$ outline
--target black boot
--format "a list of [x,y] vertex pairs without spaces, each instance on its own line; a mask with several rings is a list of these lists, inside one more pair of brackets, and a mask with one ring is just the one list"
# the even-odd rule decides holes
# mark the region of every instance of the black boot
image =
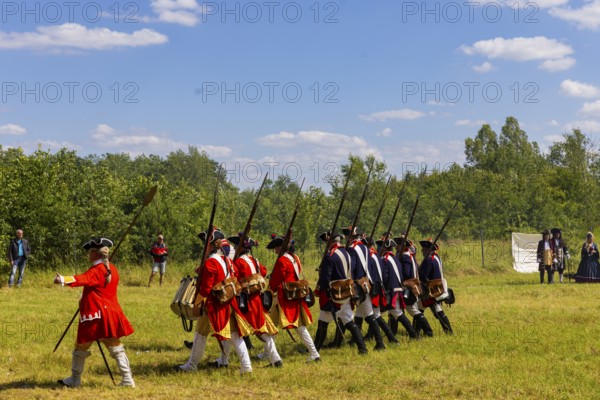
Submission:
[[[362,330],[363,318],[361,317],[354,317],[354,321],[358,328],[362,335]],[[355,344],[354,339],[355,338],[351,338],[348,342],[349,345],[353,345]]]
[[248,351],[252,350],[254,348],[251,341],[249,336],[244,336],[243,339],[246,345]]
[[314,342],[317,351],[319,351],[323,345],[327,336],[328,324],[329,323],[319,320]]
[[341,320],[338,319],[338,323],[339,329],[336,325],[334,340],[325,346],[327,348],[340,348],[342,345],[344,341],[344,336],[345,328],[342,324]]
[[448,318],[445,314],[444,311],[441,311],[437,313],[438,318],[443,329],[446,334],[450,335],[454,334],[452,329]]
[[362,338],[366,341],[370,341],[369,340],[373,339],[373,330],[370,324],[368,327],[367,334]]
[[373,338],[374,336],[376,343],[376,347],[375,345],[374,350],[385,350],[385,346],[378,322],[373,315],[371,315],[367,317],[366,316],[365,320],[369,325],[372,329],[373,333]]
[[554,282],[554,271],[548,271],[548,284],[553,284]]
[[363,339],[362,334],[354,322],[355,321],[349,321],[345,326],[346,329],[351,332],[353,338],[357,345],[358,351],[360,355],[363,355],[368,353],[368,351],[366,347]]
[[394,318],[390,313],[388,316],[388,326],[390,327],[391,331],[394,336],[397,335],[398,331],[398,320]]
[[540,284],[543,284],[544,282],[544,274],[545,274],[544,270],[541,270],[540,273]]
[[419,326],[419,331],[423,329],[424,335],[425,335],[429,337],[433,337],[433,331],[427,319],[423,313],[420,313],[414,317],[417,322],[418,328]]
[[415,330],[408,319],[405,314],[401,314],[396,323],[396,327],[399,320],[399,322],[400,322],[407,332],[410,338],[412,339],[416,339],[417,337]]
[[399,343],[398,339],[395,336],[392,331],[390,327],[380,315],[376,320],[378,324],[378,325],[385,334],[387,338],[390,343],[395,343],[395,344]]

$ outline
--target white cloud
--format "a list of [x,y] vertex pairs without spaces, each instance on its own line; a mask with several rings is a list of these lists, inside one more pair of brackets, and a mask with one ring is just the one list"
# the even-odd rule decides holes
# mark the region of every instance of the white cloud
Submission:
[[575,64],[575,59],[566,56],[573,54],[573,49],[568,45],[562,43],[554,39],[550,39],[543,36],[538,36],[534,37],[518,37],[510,39],[499,37],[492,39],[479,41],[470,46],[463,45],[459,48],[465,55],[481,55],[491,59],[504,59],[521,62],[538,60],[542,61],[539,67],[548,71],[556,71],[568,69]]
[[360,115],[359,118],[371,122],[383,122],[391,119],[412,120],[420,118],[424,116],[425,114],[419,111],[408,109],[401,109],[397,110],[392,110],[386,111],[376,112],[366,115]]
[[548,122],[549,125],[554,127],[559,126],[560,126],[559,122],[557,120],[553,119]]
[[142,128],[133,128],[128,132],[124,132],[118,131],[106,124],[99,124],[90,134],[95,146],[109,149],[110,152],[123,153],[127,153],[135,156],[143,154],[150,154],[165,155],[172,151],[183,150],[187,149],[191,145],[196,147],[201,151],[205,151],[211,158],[226,157],[231,155],[232,151],[230,147],[197,144],[197,145],[178,141],[171,139],[167,134],[154,134]]
[[[363,157],[369,154],[379,155],[379,151],[376,147],[369,144],[365,139],[361,137],[321,131],[302,131],[295,133],[282,131],[276,134],[271,134],[260,137],[255,140],[259,145],[267,147],[274,147],[279,149],[278,158],[281,156],[287,159],[295,159],[309,165],[311,160],[325,162],[341,162],[347,159],[349,153]],[[289,149],[293,154],[284,154],[285,149]]]
[[69,50],[105,50],[129,47],[138,47],[162,44],[168,41],[167,36],[150,29],[143,29],[128,33],[111,30],[107,28],[88,28],[82,25],[74,23],[66,23],[62,25],[37,27],[36,32],[8,32],[0,31],[0,49],[41,49],[54,50],[58,49]]
[[152,0],[151,7],[154,13],[158,15],[157,21],[180,24],[186,26],[196,26],[199,22],[199,17],[202,13],[203,9],[197,2],[196,0]]
[[376,136],[381,137],[390,137],[392,134],[392,129],[390,128],[385,128],[381,131],[376,133]]
[[559,59],[551,60],[547,60],[541,63],[539,66],[540,69],[545,70],[549,72],[554,72],[563,71],[567,70],[571,68],[576,64],[576,60],[571,57],[566,57]]
[[595,101],[590,103],[588,102],[584,102],[582,109],[578,111],[580,112],[578,113],[591,116],[599,116],[600,118],[600,100]]
[[572,80],[568,79],[562,81],[560,86],[561,92],[565,95],[570,97],[585,98],[592,98],[600,96],[600,89],[593,85]]
[[486,73],[491,71],[495,69],[494,68],[492,64],[486,61],[483,64],[474,66],[472,68],[475,72],[482,73]]
[[23,135],[27,133],[27,130],[23,127],[19,125],[13,124],[8,124],[0,126],[0,135]]
[[452,107],[455,106],[455,103],[451,103],[439,101],[431,100],[427,102],[428,105],[437,106],[448,106]]
[[486,120],[477,120],[463,119],[461,120],[457,120],[455,123],[456,126],[461,126],[480,127],[488,122],[484,121]]
[[61,142],[50,140],[40,140],[35,142],[35,146],[41,146],[41,148],[52,151],[56,151],[60,150],[64,148],[76,151],[81,150],[81,147],[70,142],[66,141]]
[[565,139],[563,135],[547,135],[543,137],[547,142],[554,143],[560,143],[565,141]]
[[569,7],[563,8],[556,7],[549,10],[549,14],[555,17],[575,24],[578,28],[583,29],[598,30],[600,27],[600,0],[593,0],[579,8],[573,8]]
[[565,123],[564,130],[571,132],[574,129],[580,129],[584,133],[600,133],[600,122],[593,120],[580,120],[578,121],[573,121],[566,124]]

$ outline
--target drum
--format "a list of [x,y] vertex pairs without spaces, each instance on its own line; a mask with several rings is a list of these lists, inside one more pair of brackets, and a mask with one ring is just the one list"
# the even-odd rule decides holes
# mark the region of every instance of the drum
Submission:
[[[194,314],[193,310],[194,306],[194,301],[196,293],[196,277],[185,276],[180,282],[180,285],[170,305],[171,309],[176,315],[181,317],[184,329],[189,332],[191,331],[192,321],[197,320],[198,316]],[[189,324],[185,321],[190,321]]]

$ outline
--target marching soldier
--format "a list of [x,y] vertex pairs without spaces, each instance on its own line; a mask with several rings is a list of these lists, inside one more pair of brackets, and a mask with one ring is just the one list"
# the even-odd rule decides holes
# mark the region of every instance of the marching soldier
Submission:
[[[320,356],[310,335],[307,328],[312,322],[312,316],[304,298],[288,298],[289,293],[285,293],[285,283],[299,282],[301,274],[302,268],[300,260],[295,253],[295,249],[292,241],[282,256],[277,259],[270,277],[269,283],[269,287],[272,292],[276,294],[276,301],[271,310],[271,315],[272,319],[276,324],[284,329],[296,329],[302,341],[309,353],[309,359],[312,361],[320,361]],[[280,236],[272,235],[272,239],[266,248],[273,250],[276,254],[280,254],[285,239]]]
[[542,232],[543,238],[538,242],[537,255],[537,260],[539,264],[540,279],[540,283],[543,284],[544,280],[545,271],[547,271],[548,277],[548,284],[554,283],[553,278],[555,265],[554,260],[555,258],[553,241],[550,240],[550,233],[547,229]]
[[570,259],[570,255],[567,246],[562,237],[562,231],[558,228],[552,228],[551,231],[552,237],[551,241],[553,246],[555,258],[554,269],[558,271],[559,275],[559,279],[560,283],[564,283],[564,271],[566,263],[566,260]]
[[397,251],[398,250],[397,258],[399,258],[402,268],[403,285],[408,294],[405,300],[406,307],[405,310],[410,314],[413,319],[412,326],[406,317],[403,313],[396,322],[396,328],[399,320],[408,333],[411,339],[418,338],[417,332],[423,331],[426,336],[433,336],[433,331],[427,319],[418,306],[420,296],[422,291],[418,273],[418,264],[415,256],[416,250],[411,240],[406,239],[402,250],[400,249],[401,243],[404,237],[402,236],[394,240],[398,243]]
[[360,297],[356,304],[355,317],[355,321],[360,329],[363,319],[369,325],[368,335],[372,336],[376,342],[375,350],[381,350],[385,349],[385,345],[381,333],[383,331],[391,343],[399,343],[392,333],[390,329],[379,313],[375,313],[371,297],[371,290],[375,282],[379,280],[378,275],[373,276],[372,271],[378,267],[374,266],[374,261],[371,257],[371,253],[362,234],[355,229],[353,233],[350,228],[344,229],[344,234],[351,235],[351,241],[348,251],[351,257],[353,265],[353,277],[358,287]]
[[[352,289],[352,263],[351,258],[348,252],[340,243],[342,236],[336,233],[328,253],[324,259],[319,272],[319,294],[320,312],[316,337],[315,342],[317,349],[321,348],[325,340],[329,323],[333,321],[336,326],[336,332],[333,347],[340,347],[343,339],[343,329],[346,329],[350,331],[360,354],[367,354],[368,352],[363,339],[362,334],[353,319],[353,314],[351,302],[351,297],[341,300],[333,300],[330,288],[332,282],[348,283],[351,286],[346,289],[349,293]],[[319,237],[322,241],[328,243],[331,232],[324,232]],[[374,322],[371,309],[370,322]],[[338,319],[342,322],[343,327],[338,324]]]
[[207,343],[207,339],[212,327],[213,334],[221,343],[224,353],[228,355],[229,347],[233,345],[241,364],[240,374],[252,372],[252,368],[249,353],[242,337],[254,332],[252,328],[245,319],[240,311],[235,296],[222,304],[213,290],[227,278],[235,277],[236,272],[231,260],[224,254],[222,247],[225,237],[221,231],[214,230],[207,244],[209,255],[201,271],[196,271],[199,273],[200,285],[197,295],[196,303],[201,304],[210,324],[201,316],[197,324],[189,360],[185,364],[175,367],[179,371],[197,371],[197,365],[204,353]]
[[[232,262],[235,254],[235,249],[227,239],[223,239],[221,242],[221,250]],[[209,362],[209,366],[218,367],[226,366],[226,364],[223,364],[227,358],[222,355],[216,362]],[[254,349],[249,336],[244,336],[243,339],[246,344],[248,350]],[[206,240],[207,231],[203,231],[196,236],[203,242],[207,241]],[[184,344],[188,349],[192,349],[193,342],[188,341],[184,339]],[[221,363],[218,361],[221,360]]]
[[84,250],[88,250],[88,258],[92,265],[87,271],[82,274],[74,276],[62,276],[57,273],[54,279],[54,283],[74,287],[83,286],[84,290],[79,305],[80,320],[78,325],[76,345],[73,352],[71,376],[58,382],[69,387],[77,387],[81,385],[81,380],[86,358],[91,355],[90,348],[95,341],[101,341],[108,349],[111,357],[115,359],[122,378],[121,386],[135,387],[128,358],[120,341],[121,337],[130,335],[135,331],[121,309],[117,297],[117,289],[119,281],[119,273],[115,265],[109,262],[109,249],[113,244],[111,240],[104,238],[95,238],[83,245]]
[[454,334],[448,318],[445,314],[441,306],[440,302],[449,296],[447,285],[444,278],[442,262],[438,254],[439,246],[433,243],[431,239],[419,241],[422,249],[423,260],[419,268],[419,278],[426,294],[421,302],[423,307],[429,307],[440,323],[443,329],[446,334]]
[[402,286],[402,272],[401,265],[396,256],[394,255],[393,250],[398,246],[394,239],[388,238],[384,244],[384,239],[376,241],[378,246],[383,247],[383,252],[382,256],[383,262],[383,266],[382,270],[386,294],[386,300],[388,312],[393,327],[395,326],[396,333],[398,321],[407,320],[402,311],[405,307],[404,300],[404,290]]
[[[264,343],[265,356],[269,357],[271,367],[281,367],[283,364],[274,342],[274,336],[278,331],[268,313],[265,311],[261,297],[262,290],[257,288],[253,293],[243,292],[241,296],[247,297],[245,307],[247,311],[242,310],[248,322],[254,329],[256,334]],[[228,237],[228,241],[236,246],[242,245],[242,250],[239,257],[234,261],[237,271],[237,277],[240,282],[245,281],[258,286],[266,285],[264,278],[266,275],[266,268],[252,255],[251,248],[258,246],[258,242],[250,238],[240,244],[240,236]]]

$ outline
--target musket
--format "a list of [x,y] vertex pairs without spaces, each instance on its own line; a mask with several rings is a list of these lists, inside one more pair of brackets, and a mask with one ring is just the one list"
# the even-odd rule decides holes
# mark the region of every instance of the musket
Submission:
[[350,168],[347,176],[344,185],[340,202],[338,209],[331,228],[330,232],[320,264],[316,271],[320,271],[323,264],[331,246],[332,246],[333,242],[333,238],[337,227],[337,223],[342,210],[343,205],[345,201],[347,194],[347,190],[348,184],[350,179],[353,166],[354,165],[350,164]]
[[423,262],[428,258],[432,251],[434,251],[435,246],[438,240],[445,229],[455,209],[458,204],[458,200],[456,200],[449,213],[442,227],[436,236],[431,247],[430,246],[424,257],[422,261]]
[[383,253],[385,246],[386,243],[389,238],[391,230],[401,203],[406,186],[407,182],[405,178],[403,185],[399,194],[397,203],[394,212],[388,226],[387,232],[386,230],[383,240],[383,244],[379,250],[378,254],[380,257],[384,254]]
[[257,208],[259,198],[267,180],[268,172],[267,172],[257,194],[249,217],[242,233],[238,244],[235,251],[234,260],[239,257],[244,247],[244,242],[248,239],[248,235],[251,229],[251,224]]
[[380,218],[387,199],[387,190],[389,186],[391,179],[391,174],[386,185],[384,189],[383,197],[381,205],[376,216],[376,218],[370,235],[368,239],[369,245],[372,246],[374,242],[374,237],[378,223]]
[[300,199],[302,192],[302,188],[304,184],[305,179],[304,177],[300,186],[298,194],[296,199],[295,208],[287,230],[282,243],[279,254],[278,253],[278,258],[283,256],[287,250],[289,244],[291,240],[293,224],[294,224],[300,205]]
[[[139,217],[142,211],[147,205],[151,203],[157,191],[157,185],[155,185],[146,193],[144,197],[142,206],[138,212],[134,217],[132,221],[121,237],[117,245],[109,257],[109,262],[113,258],[122,243],[132,227]],[[73,323],[79,312],[79,307],[77,309],[57,343],[54,348],[53,353],[57,350],[68,331]]]
[[198,295],[200,287],[201,273],[205,263],[208,257],[208,253],[209,245],[211,242],[211,237],[213,236],[214,228],[214,219],[215,217],[218,199],[219,177],[217,173],[216,179],[213,197],[213,203],[210,217],[208,227],[206,233],[205,242],[199,266],[197,271],[198,275],[196,282],[196,296]]
[[405,244],[408,239],[409,232],[413,222],[413,219],[417,209],[420,196],[420,193],[417,197],[410,216],[408,224],[401,241],[399,248],[400,248],[400,252],[402,253]]
[[369,169],[367,178],[359,204],[350,229],[350,232],[347,239],[346,245],[346,249],[350,248],[352,240],[352,236],[357,226],[360,212],[365,199],[369,184],[370,178],[375,161],[374,158]]

